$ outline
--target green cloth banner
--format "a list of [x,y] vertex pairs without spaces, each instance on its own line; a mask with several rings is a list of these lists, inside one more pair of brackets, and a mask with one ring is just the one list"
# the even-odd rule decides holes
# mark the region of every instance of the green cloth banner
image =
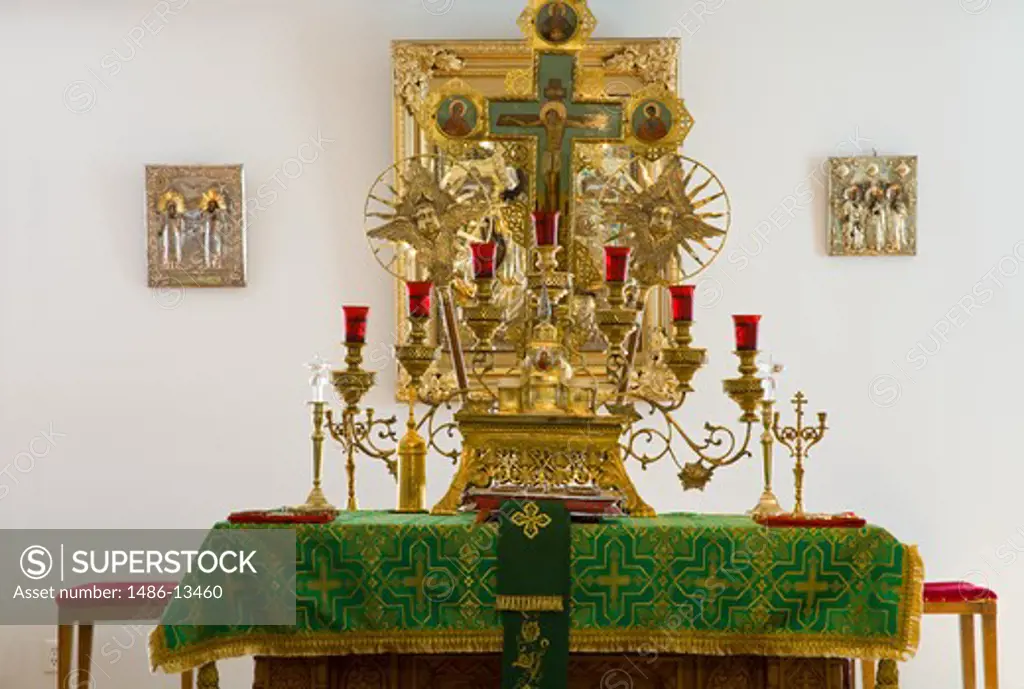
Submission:
[[[915,547],[902,544],[884,529],[767,529],[742,516],[675,514],[649,518],[621,518],[571,526],[570,648],[572,652],[628,652],[643,648],[673,653],[904,659],[916,651],[922,605],[923,568]],[[296,531],[296,626],[159,626],[151,636],[151,662],[171,673],[218,659],[258,654],[278,656],[387,653],[501,652],[503,629],[497,608],[498,586],[497,524],[474,524],[474,514],[444,517],[379,512],[345,512],[329,525],[262,526]],[[189,619],[179,606],[202,605],[201,599],[172,599],[165,619]],[[253,528],[222,524],[215,529]]]
[[499,513],[499,534],[497,547],[498,581],[497,607],[501,611],[504,634],[502,676],[502,689],[562,689],[568,685],[570,562],[570,516],[564,503],[547,500],[513,500],[505,501]]

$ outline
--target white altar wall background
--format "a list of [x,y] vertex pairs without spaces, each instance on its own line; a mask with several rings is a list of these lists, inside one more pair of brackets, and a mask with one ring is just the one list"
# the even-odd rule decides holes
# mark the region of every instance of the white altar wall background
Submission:
[[[308,486],[307,362],[316,352],[340,362],[340,303],[371,304],[371,356],[383,384],[369,400],[386,411],[394,369],[386,351],[392,331],[392,285],[367,252],[361,232],[361,205],[368,185],[391,160],[389,40],[406,37],[515,37],[519,1],[405,0],[312,2],[147,0],[16,2],[0,3],[0,405],[0,528],[205,527],[234,508],[274,506],[302,499]],[[865,0],[861,3],[733,0],[593,1],[601,36],[683,36],[682,87],[697,122],[686,150],[718,171],[734,199],[734,227],[724,256],[706,277],[695,335],[712,356],[683,415],[690,427],[737,416],[718,381],[734,372],[729,314],[762,311],[764,345],[786,366],[782,395],[805,389],[812,408],[830,410],[832,431],[810,460],[807,493],[811,510],[854,509],[922,548],[931,579],[969,577],[1001,592],[1004,687],[1024,685],[1024,563],[1024,526],[1018,493],[1024,476],[1019,448],[1024,239],[1018,205],[1020,184],[1024,4],[1001,0]],[[144,163],[243,163],[250,198],[262,187],[277,192],[273,203],[250,207],[248,288],[161,294],[147,289],[142,214]],[[823,163],[827,155],[859,151],[920,155],[920,254],[916,258],[840,259],[824,255]],[[635,473],[643,494],[660,510],[742,511],[758,496],[759,469],[754,461],[718,476],[705,494],[683,494],[669,465]],[[176,686],[170,678],[147,679],[143,639],[134,630],[110,629],[97,633],[98,687]],[[959,687],[955,623],[927,618],[921,653],[904,671],[905,688]],[[25,689],[53,686],[41,669],[47,628],[0,628],[0,688]],[[386,508],[394,504],[393,486],[379,465],[360,464],[362,506]],[[223,663],[225,689],[247,686],[249,663]],[[332,451],[327,464],[329,494],[342,499],[341,463]],[[452,468],[431,463],[430,496],[440,496]],[[778,455],[779,493],[791,501],[790,464]]]

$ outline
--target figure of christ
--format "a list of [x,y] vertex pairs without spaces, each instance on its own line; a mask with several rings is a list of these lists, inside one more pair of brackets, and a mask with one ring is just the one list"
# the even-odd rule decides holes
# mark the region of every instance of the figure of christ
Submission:
[[541,154],[541,166],[540,173],[545,181],[545,193],[541,203],[541,210],[552,211],[560,210],[560,186],[563,158],[570,153],[564,149],[566,128],[570,127],[585,129],[600,130],[607,127],[608,116],[603,114],[594,114],[577,117],[568,115],[567,108],[563,102],[556,100],[547,100],[541,108],[538,115],[522,115],[504,114],[499,116],[497,122],[498,126],[525,127],[543,127],[546,134],[546,144]]

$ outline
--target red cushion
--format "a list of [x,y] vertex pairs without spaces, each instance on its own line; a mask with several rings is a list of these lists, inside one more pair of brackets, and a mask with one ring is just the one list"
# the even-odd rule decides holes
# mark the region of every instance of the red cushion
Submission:
[[940,603],[973,602],[988,600],[996,600],[997,596],[995,592],[987,588],[975,585],[965,581],[958,581],[954,582],[925,582],[923,598],[926,603]]
[[79,585],[68,589],[62,589],[56,602],[59,607],[77,607],[100,608],[114,607],[123,608],[129,607],[165,606],[174,595],[178,582],[103,582]]

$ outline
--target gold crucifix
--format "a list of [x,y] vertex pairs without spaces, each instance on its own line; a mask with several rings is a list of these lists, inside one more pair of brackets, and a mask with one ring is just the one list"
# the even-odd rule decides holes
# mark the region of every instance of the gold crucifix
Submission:
[[564,211],[571,187],[572,150],[576,140],[595,142],[620,142],[624,140],[623,129],[624,103],[616,100],[588,102],[576,99],[574,92],[578,63],[576,55],[540,53],[536,62],[537,97],[533,100],[510,100],[494,99],[489,102],[489,119],[491,124],[486,136],[493,140],[528,137],[537,139],[537,174],[533,184],[541,211]]

